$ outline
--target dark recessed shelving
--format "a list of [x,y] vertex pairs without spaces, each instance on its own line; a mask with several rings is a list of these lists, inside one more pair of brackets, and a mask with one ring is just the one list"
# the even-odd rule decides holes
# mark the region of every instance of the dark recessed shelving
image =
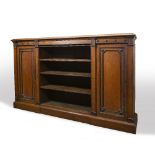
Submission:
[[74,72],[60,71],[43,71],[45,72],[41,72],[40,74],[45,75],[54,75],[67,76],[74,76],[77,77],[75,76],[80,77],[90,77],[90,73],[78,72]]
[[63,107],[85,111],[89,111],[90,113],[91,102],[90,104],[91,98],[91,81],[90,83],[91,76],[91,72],[90,65],[91,67],[90,50],[90,46],[66,46],[64,47],[42,47],[38,50],[40,50],[39,56],[40,66],[40,82],[41,102],[42,106],[50,106]]

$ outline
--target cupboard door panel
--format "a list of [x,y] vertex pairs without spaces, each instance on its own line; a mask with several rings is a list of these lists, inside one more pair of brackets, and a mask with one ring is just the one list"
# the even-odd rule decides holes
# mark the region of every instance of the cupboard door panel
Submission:
[[104,82],[103,80],[102,83],[103,81],[102,85],[104,92],[101,93],[103,93],[102,100],[104,103],[104,108],[111,111],[115,112],[119,111],[120,107],[120,90],[121,92],[120,83],[121,78],[120,73],[120,54],[117,52],[113,52],[114,51],[110,52],[106,52],[105,54],[102,54],[102,58],[100,59],[104,60],[103,64],[102,64],[104,68],[103,69]]
[[34,92],[33,79],[34,81],[33,76],[33,56],[32,51],[28,51],[26,52],[22,52],[21,57],[21,81],[22,81],[21,85],[22,89],[22,93],[26,98],[30,98],[34,96]]
[[19,47],[17,50],[17,73],[18,87],[18,91],[17,98],[21,100],[34,101],[35,99],[35,63],[34,48],[30,47]]
[[97,81],[98,89],[97,93],[98,99],[98,113],[99,115],[110,116],[119,117],[117,116],[123,117],[125,114],[125,63],[126,51],[125,47],[113,46],[100,45],[97,49],[97,75],[98,79]]

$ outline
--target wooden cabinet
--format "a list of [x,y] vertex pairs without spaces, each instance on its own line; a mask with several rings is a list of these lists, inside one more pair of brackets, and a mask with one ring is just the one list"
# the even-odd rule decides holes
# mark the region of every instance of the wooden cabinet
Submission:
[[12,40],[14,44],[15,72],[15,98],[14,107],[36,112],[65,118],[100,126],[127,132],[136,133],[137,117],[135,110],[135,83],[134,51],[135,44],[134,44],[136,36],[133,34],[115,34],[113,35],[88,36],[72,37],[50,38],[15,39]]

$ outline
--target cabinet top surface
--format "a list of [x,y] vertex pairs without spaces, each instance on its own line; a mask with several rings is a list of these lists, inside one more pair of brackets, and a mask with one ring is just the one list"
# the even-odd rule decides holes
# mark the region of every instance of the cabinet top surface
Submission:
[[93,38],[97,38],[112,37],[129,37],[136,38],[136,35],[133,33],[119,33],[115,34],[105,34],[93,35],[89,35],[75,36],[61,36],[53,37],[39,38],[24,38],[12,39],[13,43],[15,41],[23,41],[28,40],[26,41],[35,40],[48,40],[63,39],[82,39],[82,38],[84,39],[89,38],[87,39],[91,38],[89,39]]

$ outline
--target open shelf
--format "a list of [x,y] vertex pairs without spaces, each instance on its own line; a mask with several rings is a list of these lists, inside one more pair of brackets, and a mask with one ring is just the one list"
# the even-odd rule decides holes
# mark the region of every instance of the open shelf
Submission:
[[78,59],[64,58],[48,58],[46,59],[40,59],[40,61],[54,62],[90,62],[90,60],[88,59]]
[[64,102],[50,101],[49,102],[45,102],[41,105],[44,106],[53,108],[64,109],[70,111],[76,111],[74,112],[78,111],[77,112],[85,113],[89,113],[91,109],[89,108],[91,107],[86,107],[78,105],[70,104]]
[[40,72],[49,71],[57,71],[72,72],[88,73],[90,73],[90,62],[78,62],[74,61],[74,62],[63,61],[57,62],[59,61],[40,61]]
[[91,89],[91,84],[90,86],[91,80],[91,78],[89,77],[72,76],[68,76],[52,75],[48,75],[40,74],[40,86],[51,85],[49,84],[54,85],[61,85],[65,86],[74,87],[82,88]]
[[68,92],[77,93],[90,95],[90,89],[79,88],[75,87],[66,86],[58,85],[44,85],[46,86],[41,86],[42,89],[53,90],[61,91],[66,92]]
[[60,60],[57,58],[68,59],[89,59],[90,61],[90,46],[70,46],[66,47],[61,46],[57,47],[42,47],[38,48],[40,49],[40,59],[53,59],[53,58],[57,60]]
[[90,94],[83,94],[71,92],[59,91],[60,90],[46,89],[42,89],[40,90],[41,92],[41,104],[43,104],[47,102],[50,102],[52,104],[54,101],[60,103],[60,102],[65,104],[68,103],[66,104],[76,105],[84,107],[90,107],[91,105],[91,101]]
[[59,71],[43,71],[45,72],[41,72],[40,74],[45,75],[54,75],[67,76],[71,76],[84,77],[90,77],[90,73],[78,72],[73,72]]

